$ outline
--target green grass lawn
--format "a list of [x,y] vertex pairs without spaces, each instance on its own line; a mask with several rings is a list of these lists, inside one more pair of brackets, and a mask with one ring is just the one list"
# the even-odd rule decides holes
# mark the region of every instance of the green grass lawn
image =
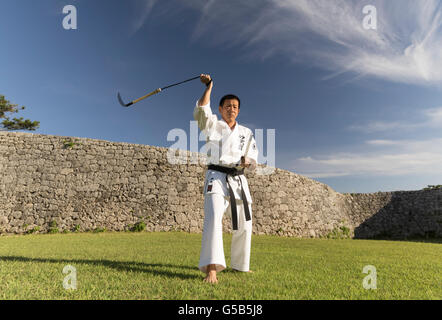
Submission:
[[[219,284],[213,286],[202,282],[203,275],[197,268],[202,235],[175,232],[167,233],[80,233],[45,235],[7,236],[0,237],[0,299],[227,299],[278,299],[442,299],[442,243],[383,241],[298,239],[269,236],[253,236],[251,264],[252,274],[239,273],[228,269],[218,275]],[[368,275],[361,272],[366,265],[375,265],[377,273],[377,290],[365,290],[362,285],[363,279]],[[67,275],[62,272],[66,265],[75,266],[77,273],[77,290],[65,290],[62,281]],[[225,233],[224,240],[226,259],[229,265],[231,236]]]

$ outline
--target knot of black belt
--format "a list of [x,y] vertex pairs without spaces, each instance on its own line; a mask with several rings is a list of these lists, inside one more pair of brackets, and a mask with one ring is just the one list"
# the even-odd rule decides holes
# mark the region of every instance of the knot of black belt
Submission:
[[[230,176],[234,177],[235,176],[239,176],[244,174],[244,170],[239,170],[235,168],[231,168],[214,165],[209,165],[207,169],[225,173],[226,175],[226,180],[230,196],[230,203],[232,214],[232,224],[233,230],[238,230],[238,218],[236,202],[235,196],[232,188],[229,182],[228,177]],[[241,195],[243,203],[245,214],[246,221],[250,221],[251,219],[248,202],[243,188],[241,179],[239,178],[241,186]]]

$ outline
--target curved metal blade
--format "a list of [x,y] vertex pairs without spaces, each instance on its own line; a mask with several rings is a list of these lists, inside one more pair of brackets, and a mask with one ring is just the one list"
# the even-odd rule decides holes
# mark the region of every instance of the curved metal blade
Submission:
[[127,107],[131,105],[133,103],[128,104],[125,104],[122,99],[120,93],[118,92],[117,96],[120,104],[124,107]]

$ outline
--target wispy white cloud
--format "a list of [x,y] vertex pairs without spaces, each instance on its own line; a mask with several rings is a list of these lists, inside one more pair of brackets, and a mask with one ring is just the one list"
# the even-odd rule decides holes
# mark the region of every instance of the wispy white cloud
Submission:
[[375,146],[395,146],[402,143],[398,142],[400,141],[386,140],[370,140],[366,142],[367,144]]
[[434,127],[438,127],[442,128],[442,107],[438,108],[435,108],[427,110],[424,112],[428,119],[429,120],[425,123],[428,125]]
[[442,107],[437,108],[433,108],[418,112],[409,118],[416,119],[422,118],[422,121],[416,120],[412,122],[408,121],[374,121],[364,124],[356,124],[352,125],[347,128],[350,131],[356,131],[368,134],[377,132],[396,131],[402,130],[403,131],[425,128],[442,128]]
[[378,132],[395,130],[416,128],[418,125],[411,123],[398,122],[398,121],[393,122],[375,121],[376,122],[371,122],[366,124],[358,125],[359,124],[351,125],[348,129],[351,131],[357,131],[367,133],[371,133]]
[[291,169],[300,174],[313,178],[322,178],[359,175],[368,176],[394,176],[414,174],[442,174],[442,138],[423,141],[416,140],[412,141],[389,141],[379,142],[367,141],[367,146],[387,146],[394,147],[395,150],[386,150],[380,151],[375,148],[363,153],[341,153],[333,154],[323,157],[308,157],[296,159],[292,164]]
[[[283,54],[292,62],[308,62],[331,71],[329,78],[349,71],[357,76],[372,76],[396,82],[438,86],[442,84],[442,0],[402,0],[398,1],[378,0],[365,1],[361,0],[272,0],[237,1],[188,0],[179,4],[196,9],[201,13],[191,37],[193,41],[200,40],[212,45],[228,47],[240,47],[247,56],[265,59],[277,54]],[[377,7],[378,21],[378,30],[365,30],[362,23],[365,16],[362,10],[367,3]]]
[[132,35],[139,31],[146,22],[150,15],[154,7],[158,0],[136,0],[134,3],[134,8],[136,13],[134,19],[133,19],[131,28],[130,32]]
[[[323,178],[358,175],[381,176],[393,176],[415,174],[442,174],[442,137],[424,140],[414,139],[406,139],[398,140],[384,139],[368,140],[364,142],[364,152],[349,152],[305,157],[294,160],[291,166],[292,170],[312,178]],[[387,134],[394,131],[421,128],[442,129],[442,107],[424,110],[416,113],[415,117],[422,116],[422,121],[413,123],[399,122],[375,122],[362,126],[351,126],[352,130],[358,130],[366,133],[383,132]]]

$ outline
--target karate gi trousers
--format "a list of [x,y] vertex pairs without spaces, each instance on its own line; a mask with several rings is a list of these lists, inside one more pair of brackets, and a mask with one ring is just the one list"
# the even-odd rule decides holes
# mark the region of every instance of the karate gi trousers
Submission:
[[[230,200],[228,196],[218,193],[209,193],[205,192],[204,199],[204,216],[203,234],[199,265],[199,269],[203,272],[207,274],[209,265],[216,265],[216,271],[219,272],[225,269],[226,265],[223,244],[223,233],[222,220],[225,213],[231,215],[231,209]],[[251,247],[252,224],[252,220],[246,221],[243,203],[242,200],[236,199],[237,212],[238,216],[238,230],[233,230],[231,246],[231,266],[233,269],[245,272],[249,271]],[[249,210],[252,219],[252,214],[251,201],[248,202]],[[238,181],[239,177],[235,177],[230,179]]]

